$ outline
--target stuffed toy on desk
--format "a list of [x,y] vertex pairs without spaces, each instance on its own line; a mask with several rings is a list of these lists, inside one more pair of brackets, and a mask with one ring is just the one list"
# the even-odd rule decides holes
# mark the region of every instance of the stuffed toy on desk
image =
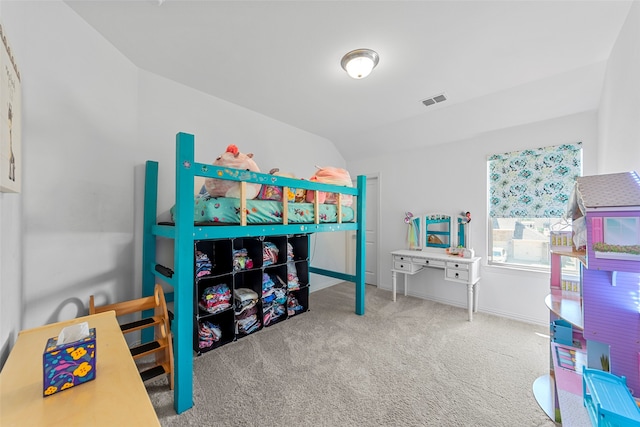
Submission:
[[[243,171],[261,172],[254,160],[252,153],[247,154],[241,153],[236,145],[232,144],[227,147],[225,152],[213,162],[213,165],[235,169]],[[223,180],[212,178],[207,178],[204,183],[207,193],[213,197],[223,197],[240,198],[240,182],[227,180]],[[246,199],[255,199],[260,191],[261,185],[259,184],[247,183],[246,188]]]

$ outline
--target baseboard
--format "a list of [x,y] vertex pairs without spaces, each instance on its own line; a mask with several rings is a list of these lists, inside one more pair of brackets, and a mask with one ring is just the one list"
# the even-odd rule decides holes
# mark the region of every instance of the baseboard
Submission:
[[332,279],[325,280],[318,284],[311,284],[309,292],[311,293],[333,286],[340,283],[344,283],[344,280],[336,279],[330,278]]
[[0,348],[0,370],[1,372],[5,363],[8,358],[14,344],[14,333],[12,330],[8,335],[6,339]]
[[509,319],[540,326],[549,327],[549,322],[542,322],[538,319],[532,318],[525,316],[523,316],[517,313],[506,312],[502,312],[498,310],[480,310],[484,313],[500,317],[508,318]]
[[[507,312],[496,310],[479,309],[478,312],[479,312],[505,318],[525,323],[549,327],[549,322],[542,322],[538,319],[520,315],[519,313]],[[424,296],[416,295],[409,292],[407,296],[424,299],[448,305],[467,309],[466,301],[463,305],[459,301],[433,297],[425,298]]]
[[424,296],[413,294],[410,291],[407,295],[413,297],[427,300],[440,303],[451,306],[467,309],[467,307],[466,300],[464,304],[462,304],[459,301],[446,299],[444,298],[433,297],[425,298]]

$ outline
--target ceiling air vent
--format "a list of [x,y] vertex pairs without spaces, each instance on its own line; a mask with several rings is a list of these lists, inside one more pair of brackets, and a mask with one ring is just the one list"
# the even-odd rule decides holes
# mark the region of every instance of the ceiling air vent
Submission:
[[433,104],[440,103],[447,100],[446,96],[444,93],[422,100],[421,102],[426,106],[435,105]]

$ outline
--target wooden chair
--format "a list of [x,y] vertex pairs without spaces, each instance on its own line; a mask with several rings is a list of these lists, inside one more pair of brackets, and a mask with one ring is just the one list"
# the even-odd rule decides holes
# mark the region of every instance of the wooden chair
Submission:
[[[120,327],[124,335],[125,334],[153,327],[155,340],[153,341],[130,347],[130,351],[139,368],[141,378],[145,381],[164,374],[168,375],[170,388],[174,389],[173,366],[173,353],[172,338],[170,328],[170,322],[163,290],[160,285],[156,283],[153,296],[145,297],[133,300],[96,307],[93,294],[90,296],[89,307],[89,313],[94,314],[109,311],[115,311],[117,317],[154,309],[153,317],[143,317],[139,320],[127,323],[121,323]],[[138,362],[142,357],[154,355],[154,364],[150,367]]]

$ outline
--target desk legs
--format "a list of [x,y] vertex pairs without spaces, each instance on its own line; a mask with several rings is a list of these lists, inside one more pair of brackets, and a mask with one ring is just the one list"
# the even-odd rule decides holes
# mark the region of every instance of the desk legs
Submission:
[[467,284],[468,290],[468,299],[467,303],[468,307],[468,317],[469,321],[473,321],[473,312],[477,312],[478,306],[478,288],[477,283],[473,284]]
[[468,311],[468,316],[469,322],[473,320],[474,298],[474,286],[473,284],[469,284],[467,285],[468,289],[467,301]]
[[392,294],[393,302],[397,301],[396,300],[396,279],[397,273],[394,271],[391,272],[392,276]]
[[[478,306],[478,287],[477,282],[474,284],[467,284],[467,298],[468,318],[469,322],[473,320],[473,313],[477,312]],[[396,301],[397,283],[397,272],[392,270],[391,272],[392,278],[392,298],[394,302]],[[408,274],[403,274],[404,278],[404,296],[407,296],[408,280],[407,278]]]
[[406,274],[403,274],[404,278],[404,294],[405,298],[407,296],[408,288],[408,274],[404,273]]
[[[397,272],[392,270],[391,272],[392,276],[392,296],[394,303],[396,300],[397,278]],[[406,274],[403,274],[404,278],[404,296],[407,296],[407,290],[408,280],[407,278],[408,274],[404,273]]]
[[478,284],[477,282],[473,285],[474,287],[474,307],[473,311],[476,312],[477,312],[478,308],[478,295],[479,287],[478,289]]

